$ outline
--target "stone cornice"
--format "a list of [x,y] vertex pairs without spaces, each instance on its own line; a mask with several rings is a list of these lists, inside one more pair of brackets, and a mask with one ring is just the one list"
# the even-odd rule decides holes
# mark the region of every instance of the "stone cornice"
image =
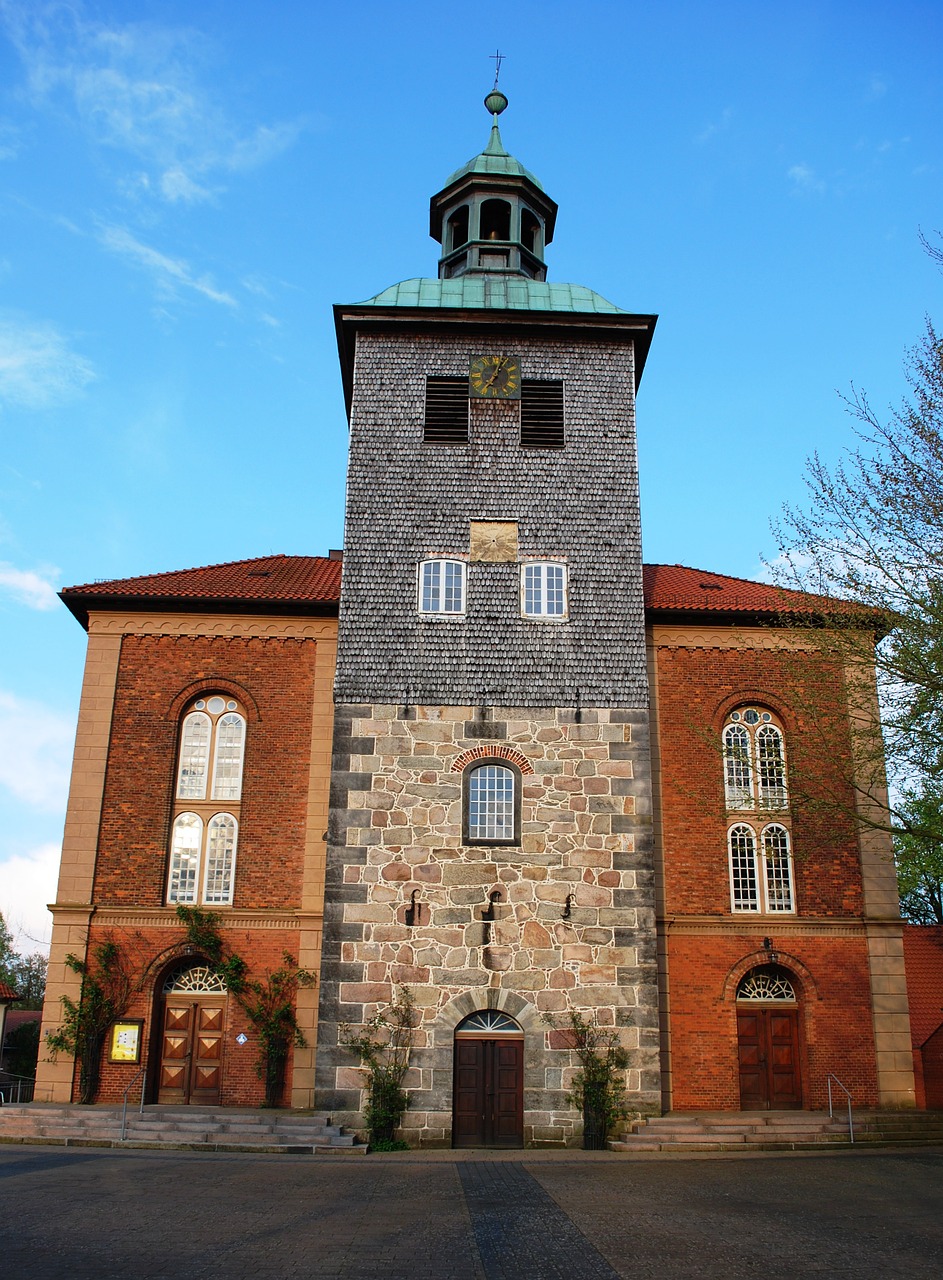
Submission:
[[654,624],[647,629],[649,643],[657,648],[743,649],[778,649],[801,650],[810,648],[810,642],[800,634],[773,628],[751,628],[735,625],[727,627],[713,626],[671,626]]
[[[94,922],[95,926],[130,928],[182,928],[176,917],[176,908],[168,906],[152,907],[57,903],[49,908],[57,919],[72,915],[83,922]],[[321,925],[323,918],[321,911],[283,910],[261,910],[221,908],[217,911],[221,930],[290,930]]]
[[657,920],[658,931],[668,935],[757,935],[772,936],[776,942],[786,937],[806,936],[863,937],[873,926],[900,927],[900,920],[865,921],[860,918],[840,919],[821,917],[804,917],[800,919],[753,914],[739,918],[707,916],[662,917]]

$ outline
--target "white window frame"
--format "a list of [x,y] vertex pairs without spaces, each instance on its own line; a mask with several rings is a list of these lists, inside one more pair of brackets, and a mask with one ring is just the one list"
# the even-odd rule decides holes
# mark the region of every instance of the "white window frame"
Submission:
[[[555,560],[522,562],[520,576],[520,600],[521,616],[528,619],[555,622],[568,620],[568,566],[566,562]],[[551,595],[560,595],[560,609],[550,612]],[[550,585],[551,571],[555,579],[559,574],[560,584],[559,589]]]
[[[518,824],[519,820],[520,778],[516,770],[500,759],[486,758],[468,769],[465,784],[466,789],[463,842],[472,845],[517,845],[519,841]],[[479,787],[483,787],[483,794],[478,795]]]
[[[195,905],[199,903],[217,906],[232,905],[238,840],[238,821],[233,814],[226,812],[215,813],[206,821],[195,810],[187,810],[177,814],[173,820],[167,890],[167,902],[172,905]],[[215,833],[224,823],[231,824],[231,839],[228,850],[224,850],[221,867],[212,865],[219,855],[213,847]],[[177,838],[177,830],[198,830],[198,839],[185,847]],[[211,882],[211,877],[222,882],[223,889],[216,888]],[[187,888],[181,892],[181,880],[186,876]],[[194,820],[183,825],[186,818]]]
[[[417,607],[419,614],[425,617],[461,617],[465,614],[467,594],[467,567],[464,561],[450,557],[430,557],[420,561],[417,567]],[[455,591],[454,580],[451,584],[447,581],[450,571],[454,575],[456,570],[460,588],[460,607],[447,608],[449,591]],[[426,580],[437,568],[439,572],[439,581],[429,588],[430,604],[426,608],[427,586]]]
[[[758,833],[753,823],[742,821],[729,826],[727,837],[731,911],[736,914],[796,914],[791,838],[788,828],[781,822],[766,823]],[[749,832],[749,850],[742,848],[743,836]],[[773,847],[774,840],[779,842],[779,849]],[[735,838],[742,844],[735,849]]]
[[[728,716],[722,732],[725,797],[726,809],[733,811],[785,812],[789,806],[784,730],[773,721],[771,713],[759,707],[734,708],[733,714],[744,717],[750,710],[767,719],[752,723],[744,718],[733,720]],[[769,754],[762,744],[773,741],[778,742],[778,753]],[[733,746],[733,738],[740,740]]]
[[233,903],[246,741],[246,717],[241,704],[229,694],[212,689],[191,702],[181,722],[178,737],[178,759],[165,900],[170,904],[229,906]]

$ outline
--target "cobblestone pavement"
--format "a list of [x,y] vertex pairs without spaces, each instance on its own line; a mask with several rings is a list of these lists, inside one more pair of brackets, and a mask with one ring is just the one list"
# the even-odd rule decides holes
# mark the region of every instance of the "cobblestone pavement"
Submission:
[[135,1280],[356,1278],[379,1277],[390,1280],[606,1280],[615,1277],[761,1277],[765,1280],[792,1280],[796,1277],[939,1277],[943,1271],[943,1152],[912,1152],[704,1159],[518,1152],[511,1160],[486,1153],[313,1158],[0,1146],[0,1276],[14,1280],[96,1280],[117,1275]]

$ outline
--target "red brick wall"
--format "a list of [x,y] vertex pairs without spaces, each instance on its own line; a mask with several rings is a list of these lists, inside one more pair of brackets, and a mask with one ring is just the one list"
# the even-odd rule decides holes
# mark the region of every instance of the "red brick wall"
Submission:
[[[819,1109],[827,1107],[826,1074],[833,1071],[852,1092],[856,1106],[877,1106],[876,1066],[874,1057],[869,968],[865,939],[843,937],[790,937],[780,951],[780,962],[795,974],[800,1010],[800,1063],[804,1108]],[[668,955],[671,984],[670,1012],[673,1110],[724,1109],[736,1110],[740,1108],[736,1026],[735,979],[730,979],[731,970],[757,949],[757,936],[746,931],[741,935],[680,935],[669,938]]]
[[[116,942],[127,959],[137,985],[141,975],[145,975],[143,989],[136,990],[125,1016],[144,1019],[141,1066],[149,1065],[146,1101],[156,1101],[156,1057],[160,1047],[156,1040],[155,1024],[159,1032],[159,990],[167,970],[167,951],[184,941],[183,927],[135,929],[93,929],[90,933],[89,955],[96,944],[108,938]],[[221,1106],[228,1107],[260,1107],[264,1102],[264,1086],[255,1069],[258,1059],[258,1037],[246,1015],[232,996],[227,997],[223,1054]],[[241,955],[250,963],[250,978],[262,978],[281,966],[285,952],[297,957],[298,943],[295,931],[277,930],[226,930],[223,936],[228,949]],[[137,1065],[108,1063],[106,1045],[98,1103],[120,1104],[125,1090],[141,1067]],[[289,1058],[283,1101],[290,1099],[292,1062]],[[131,1092],[131,1106],[140,1100],[140,1082]],[[248,1036],[247,1044],[240,1046],[235,1038],[242,1032]],[[73,1098],[78,1097],[77,1076]]]
[[304,844],[315,654],[315,642],[291,639],[127,636],[123,640],[111,735],[93,899],[100,904],[155,905],[164,903],[179,721],[186,704],[201,693],[220,689],[245,703],[248,717],[234,905],[247,908],[295,907],[299,903]]
[[[772,650],[664,648],[658,650],[659,735],[662,773],[662,809],[667,914],[730,914],[726,832],[731,820],[724,805],[720,735],[726,712],[747,701],[767,706],[784,722],[791,795],[790,812],[798,913],[808,916],[859,916],[863,909],[857,839],[852,813],[853,795],[841,782],[841,768],[849,753],[849,736],[842,716],[840,676],[823,674],[821,661],[795,654],[782,655]],[[827,802],[829,787],[838,792],[839,807]]]

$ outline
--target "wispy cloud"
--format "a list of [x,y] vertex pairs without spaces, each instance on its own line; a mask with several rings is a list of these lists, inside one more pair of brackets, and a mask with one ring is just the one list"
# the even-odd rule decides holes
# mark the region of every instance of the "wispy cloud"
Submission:
[[825,191],[825,183],[819,178],[811,167],[803,162],[791,166],[786,173],[792,184],[794,193],[810,194],[818,194]]
[[46,611],[55,609],[59,603],[53,582],[49,580],[59,575],[57,570],[49,569],[41,572],[18,569],[8,562],[0,561],[0,594],[5,593],[13,597],[15,601],[35,610]]
[[74,733],[74,723],[72,719],[41,703],[20,698],[13,694],[0,690],[0,785],[19,800],[38,809],[52,811],[63,810],[67,796],[71,750]]
[[51,917],[45,906],[55,899],[61,849],[58,844],[49,842],[0,860],[0,911],[14,938],[14,949],[22,955],[38,950],[47,951],[51,935]]
[[155,23],[102,23],[92,18],[80,1],[68,5],[27,0],[0,0],[0,16],[25,67],[28,93],[35,105],[63,109],[75,114],[94,143],[131,155],[147,171],[135,181],[121,180],[123,190],[151,194],[169,202],[203,202],[218,193],[225,175],[258,167],[292,146],[304,126],[303,120],[245,125],[234,123],[201,80],[202,64],[209,59],[208,42],[194,29],[165,27]]
[[695,136],[695,142],[703,145],[719,133],[728,129],[734,113],[732,108],[726,107],[721,113],[717,120],[708,122],[706,126]]
[[101,229],[99,238],[101,243],[112,252],[129,259],[151,274],[165,294],[176,295],[180,288],[192,290],[212,301],[231,307],[239,305],[231,295],[216,287],[210,277],[205,274],[197,276],[184,260],[166,255],[140,241],[125,228],[108,226]]
[[89,361],[72,350],[67,339],[51,324],[28,320],[8,314],[0,316],[0,405],[40,408],[66,401],[78,394],[96,375]]

